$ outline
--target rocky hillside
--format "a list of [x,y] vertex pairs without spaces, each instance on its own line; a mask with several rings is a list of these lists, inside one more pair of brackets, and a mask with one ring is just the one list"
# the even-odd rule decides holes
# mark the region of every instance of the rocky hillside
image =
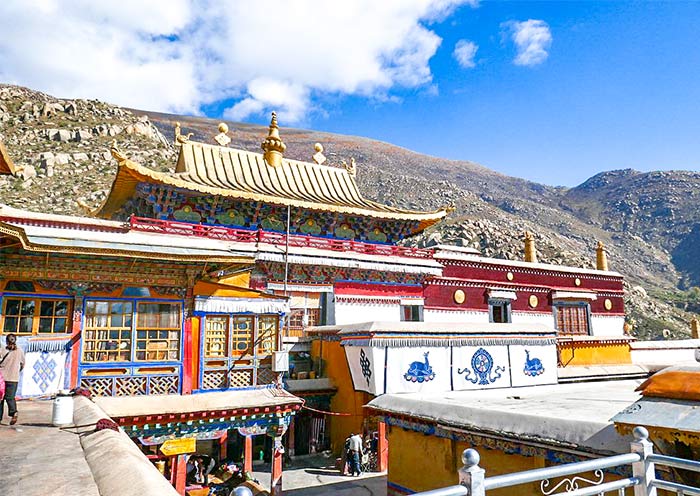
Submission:
[[[511,259],[522,258],[522,234],[525,229],[535,232],[539,260],[592,268],[596,241],[601,239],[608,248],[612,268],[625,274],[628,282],[627,307],[638,336],[660,336],[665,328],[675,337],[686,336],[689,313],[700,311],[695,292],[679,289],[697,285],[700,272],[693,242],[700,239],[700,229],[693,202],[700,181],[696,173],[639,173],[628,171],[601,174],[574,189],[555,188],[500,174],[474,163],[429,157],[393,145],[359,137],[287,128],[282,130],[289,158],[310,160],[315,142],[322,143],[330,163],[337,165],[354,157],[358,166],[358,182],[368,198],[408,208],[431,209],[453,204],[457,209],[450,219],[410,242],[423,245],[447,242],[476,247],[485,255]],[[130,159],[160,171],[174,168],[175,154],[170,143],[175,121],[181,122],[183,133],[193,133],[193,139],[212,143],[218,122],[208,119],[145,112],[87,100],[62,100],[19,87],[0,85],[0,135],[19,169],[15,177],[0,176],[0,202],[27,209],[59,213],[82,214],[100,204],[114,177],[117,165],[108,152],[113,139]],[[256,151],[267,132],[265,127],[230,122],[231,146]]]

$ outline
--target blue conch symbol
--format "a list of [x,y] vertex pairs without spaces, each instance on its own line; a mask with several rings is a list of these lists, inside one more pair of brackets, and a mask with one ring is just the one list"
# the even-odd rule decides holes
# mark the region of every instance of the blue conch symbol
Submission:
[[524,374],[533,377],[543,374],[545,370],[539,358],[530,358],[529,350],[525,350],[526,354],[526,360],[525,365],[523,370]]
[[429,352],[424,352],[424,362],[415,361],[410,364],[408,371],[404,374],[404,378],[406,381],[422,383],[435,379],[435,374],[429,363],[428,358]]

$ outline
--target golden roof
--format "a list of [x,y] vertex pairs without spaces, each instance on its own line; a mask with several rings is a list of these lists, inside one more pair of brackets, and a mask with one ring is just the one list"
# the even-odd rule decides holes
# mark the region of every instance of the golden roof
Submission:
[[323,211],[328,211],[386,219],[420,221],[420,231],[443,219],[447,213],[447,209],[425,212],[406,210],[385,205],[366,199],[360,193],[354,177],[346,169],[283,158],[279,166],[268,165],[262,154],[225,147],[187,141],[180,144],[180,151],[175,173],[163,173],[154,171],[130,161],[120,154],[114,154],[119,163],[117,176],[108,197],[97,214],[103,217],[110,217],[132,196],[137,183],[145,182],[162,184],[203,194],[216,195],[247,201],[255,201]]
[[0,143],[0,174],[14,174],[16,170],[15,166],[6,149],[1,140]]

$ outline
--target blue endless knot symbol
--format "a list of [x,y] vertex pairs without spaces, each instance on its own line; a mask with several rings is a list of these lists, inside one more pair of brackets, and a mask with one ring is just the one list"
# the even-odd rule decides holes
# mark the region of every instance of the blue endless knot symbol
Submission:
[[370,383],[370,379],[372,375],[371,367],[371,363],[363,350],[361,350],[360,355],[360,364],[362,371],[362,373],[367,382],[368,387]]

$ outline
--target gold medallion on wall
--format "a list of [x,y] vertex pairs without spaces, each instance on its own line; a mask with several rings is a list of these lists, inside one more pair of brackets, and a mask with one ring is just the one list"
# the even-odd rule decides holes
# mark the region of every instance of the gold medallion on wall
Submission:
[[604,304],[604,308],[608,311],[610,311],[612,309],[613,305],[611,300],[609,299],[605,299]]
[[460,289],[457,290],[453,292],[453,299],[455,303],[460,304],[464,303],[466,297],[464,291]]
[[529,298],[528,303],[531,308],[536,308],[539,302],[538,298],[535,294],[529,296]]

